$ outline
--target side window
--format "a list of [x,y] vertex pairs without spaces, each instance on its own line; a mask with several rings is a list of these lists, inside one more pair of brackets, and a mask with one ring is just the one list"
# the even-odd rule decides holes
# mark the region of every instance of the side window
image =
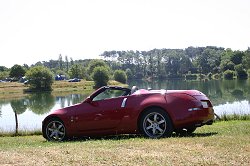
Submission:
[[94,96],[93,101],[103,100],[106,99],[119,97],[124,95],[125,93],[126,95],[126,91],[122,90],[114,89],[108,89],[103,92],[99,94],[95,97]]

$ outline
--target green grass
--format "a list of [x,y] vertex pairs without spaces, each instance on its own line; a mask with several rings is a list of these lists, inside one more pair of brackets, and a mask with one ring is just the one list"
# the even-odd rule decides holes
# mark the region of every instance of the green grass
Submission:
[[147,139],[143,137],[126,135],[122,136],[108,137],[100,139],[86,140],[77,140],[59,143],[51,142],[47,142],[41,135],[14,137],[0,137],[0,165],[86,165],[250,165],[250,121],[223,121],[221,122],[217,122],[210,126],[204,126],[196,130],[195,133],[189,136],[179,137],[173,134],[173,137],[160,139]]
[[250,120],[250,114],[237,114],[235,113],[231,115],[223,114],[222,117],[221,115],[219,120],[221,121],[225,121],[238,120]]

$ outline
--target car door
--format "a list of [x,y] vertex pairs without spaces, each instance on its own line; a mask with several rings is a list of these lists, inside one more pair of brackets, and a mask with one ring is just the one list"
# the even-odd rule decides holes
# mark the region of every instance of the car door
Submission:
[[78,107],[81,109],[76,110],[75,113],[75,117],[76,119],[75,124],[78,131],[83,132],[102,130],[111,130],[117,127],[120,123],[123,117],[124,113],[124,106],[122,106],[126,103],[127,97],[125,96],[120,96],[113,98],[109,98],[94,100],[91,101],[86,103],[82,103],[82,107]]

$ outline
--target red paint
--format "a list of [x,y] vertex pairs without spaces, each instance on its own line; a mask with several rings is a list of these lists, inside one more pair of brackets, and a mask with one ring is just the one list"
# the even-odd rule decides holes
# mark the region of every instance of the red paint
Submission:
[[[190,126],[199,125],[203,125],[207,123],[211,124],[214,117],[214,114],[211,102],[204,94],[196,90],[149,90],[141,89],[130,95],[130,89],[118,87],[102,87],[96,91],[81,103],[76,105],[57,110],[46,117],[43,122],[43,126],[47,120],[52,117],[57,117],[65,124],[67,136],[88,136],[99,135],[122,134],[127,134],[138,133],[138,123],[141,113],[147,109],[153,107],[158,107],[166,111],[172,122],[174,129],[184,128]],[[113,98],[108,98],[101,100],[94,101],[96,96],[104,95],[107,90],[125,91],[125,95],[117,96]],[[203,108],[201,101],[207,101],[209,108]],[[126,98],[125,107],[122,107],[123,99]],[[188,111],[192,108],[199,109],[199,110]]]

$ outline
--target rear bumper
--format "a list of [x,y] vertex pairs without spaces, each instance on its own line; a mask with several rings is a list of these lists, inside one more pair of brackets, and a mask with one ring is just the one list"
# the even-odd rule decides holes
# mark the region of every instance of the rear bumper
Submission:
[[201,114],[199,115],[200,119],[199,122],[197,122],[196,121],[195,126],[198,127],[205,125],[212,125],[214,121],[214,112],[213,107],[210,107],[208,108],[204,110],[203,109],[203,114]]

